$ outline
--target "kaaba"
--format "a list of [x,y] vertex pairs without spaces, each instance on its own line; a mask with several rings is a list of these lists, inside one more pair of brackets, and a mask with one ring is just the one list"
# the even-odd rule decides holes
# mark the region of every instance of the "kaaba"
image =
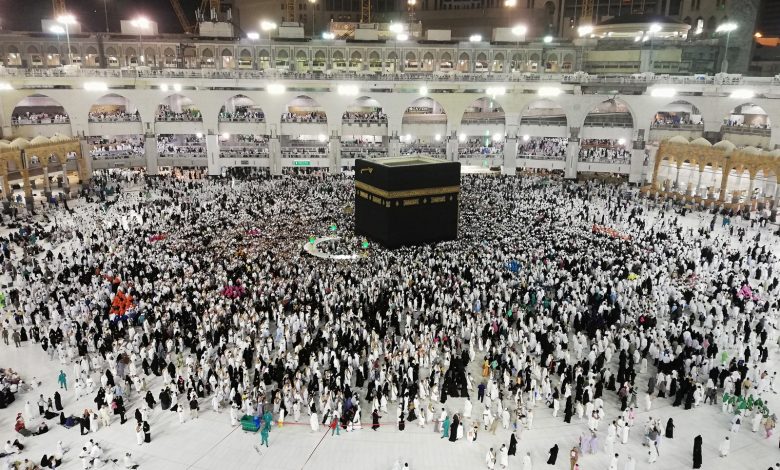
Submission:
[[389,248],[457,239],[459,209],[460,177],[460,163],[444,161],[429,157],[390,157],[369,160],[357,159],[355,163],[355,231],[357,235],[366,236]]

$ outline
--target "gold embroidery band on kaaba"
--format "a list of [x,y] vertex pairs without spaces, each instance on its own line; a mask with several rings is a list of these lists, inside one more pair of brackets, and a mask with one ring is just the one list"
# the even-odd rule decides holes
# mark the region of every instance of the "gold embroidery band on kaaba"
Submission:
[[435,187],[396,191],[387,191],[356,180],[355,185],[356,189],[359,189],[371,194],[387,199],[395,199],[416,197],[429,196],[439,196],[460,193],[460,186]]

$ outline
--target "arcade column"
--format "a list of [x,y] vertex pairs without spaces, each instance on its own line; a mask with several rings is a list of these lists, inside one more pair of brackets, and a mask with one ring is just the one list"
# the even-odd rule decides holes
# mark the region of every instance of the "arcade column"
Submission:
[[643,182],[643,174],[645,154],[645,141],[635,141],[631,153],[629,176],[629,183],[640,184]]
[[388,157],[399,157],[400,155],[401,144],[398,134],[394,133],[389,140],[387,153]]
[[[77,160],[77,167],[79,174],[79,178],[84,182],[88,181],[91,177],[93,172],[92,163],[92,159],[90,153],[90,146],[85,138],[83,138],[79,141],[81,153],[81,158]],[[67,161],[65,167],[67,170]]]
[[512,176],[516,175],[517,165],[518,143],[516,137],[511,137],[506,139],[504,147],[503,159],[503,163],[501,170],[502,175],[508,175]]
[[339,135],[334,132],[331,136],[329,141],[328,162],[329,170],[331,174],[339,174],[342,172],[341,149],[341,140]]
[[456,135],[452,135],[447,137],[446,146],[445,148],[446,160],[452,162],[457,161],[458,153],[458,139]]
[[580,147],[579,138],[575,137],[571,137],[568,142],[566,152],[566,157],[564,173],[564,177],[567,179],[576,179],[578,170],[578,158]]
[[151,176],[155,176],[159,175],[159,161],[158,163],[159,154],[157,146],[157,140],[155,134],[146,134],[144,141],[144,151],[146,162],[146,167],[147,175]]
[[209,133],[211,134],[206,135],[206,149],[208,172],[208,176],[218,176],[221,174],[221,170],[219,162],[219,148],[218,135]]
[[280,140],[278,135],[272,135],[268,140],[269,158],[270,174],[273,176],[277,176],[282,174],[281,149],[281,145]]
[[25,168],[20,170],[23,181],[25,197],[25,204],[28,210],[33,210],[34,203],[33,190],[31,185],[31,181],[29,177],[29,170]]

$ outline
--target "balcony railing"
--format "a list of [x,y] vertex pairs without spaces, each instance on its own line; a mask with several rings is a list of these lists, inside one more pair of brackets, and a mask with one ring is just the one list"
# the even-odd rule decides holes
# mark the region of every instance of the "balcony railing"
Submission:
[[752,135],[766,137],[771,137],[771,128],[766,128],[743,126],[732,126],[724,125],[720,128],[722,133],[738,134],[743,135]]
[[567,84],[610,84],[621,85],[684,84],[709,85],[713,84],[732,85],[780,85],[780,77],[744,77],[739,75],[715,76],[696,75],[686,76],[659,74],[625,74],[593,75],[585,73],[547,73],[521,72],[501,73],[487,72],[467,73],[455,72],[451,73],[431,72],[379,72],[373,73],[341,71],[325,73],[319,72],[295,72],[272,69],[259,70],[209,69],[180,69],[176,68],[151,70],[145,69],[104,69],[92,68],[66,69],[62,67],[48,68],[22,68],[6,67],[0,71],[0,76],[23,77],[42,77],[128,78],[201,79],[214,80],[261,79],[320,80],[415,81],[440,82],[555,82]]

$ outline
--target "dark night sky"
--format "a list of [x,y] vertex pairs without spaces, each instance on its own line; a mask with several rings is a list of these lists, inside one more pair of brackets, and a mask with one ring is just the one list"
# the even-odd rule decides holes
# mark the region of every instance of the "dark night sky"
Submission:
[[[181,28],[169,0],[107,0],[109,24],[111,31],[119,31],[120,19],[130,19],[139,15],[144,15],[158,23],[158,28],[161,33],[182,33]],[[30,31],[41,31],[40,19],[52,17],[52,0],[0,0],[0,20],[3,30]],[[65,0],[68,10],[75,15],[82,24],[82,31],[105,31],[104,0]],[[194,10],[200,4],[200,0],[180,0],[183,9],[189,18],[190,22],[194,21]]]

